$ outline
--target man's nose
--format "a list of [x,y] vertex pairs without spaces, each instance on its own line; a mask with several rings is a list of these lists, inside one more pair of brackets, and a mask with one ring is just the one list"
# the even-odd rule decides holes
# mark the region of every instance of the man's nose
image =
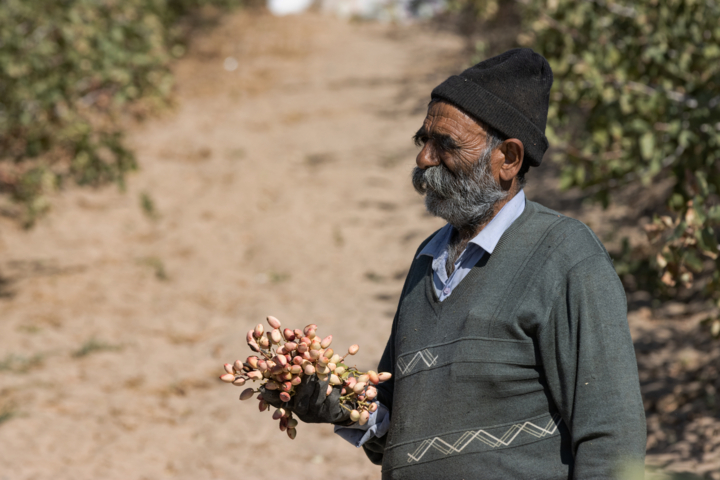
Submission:
[[416,163],[418,167],[424,170],[430,167],[439,165],[440,161],[434,149],[430,146],[431,142],[427,142],[418,154],[416,158]]

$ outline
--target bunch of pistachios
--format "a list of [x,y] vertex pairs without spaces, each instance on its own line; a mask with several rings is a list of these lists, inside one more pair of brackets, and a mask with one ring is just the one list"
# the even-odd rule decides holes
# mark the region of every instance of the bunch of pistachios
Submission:
[[[346,364],[345,357],[358,353],[359,345],[352,345],[344,356],[340,356],[331,348],[332,334],[322,339],[317,335],[317,324],[307,325],[303,330],[286,328],[282,330],[280,320],[268,315],[267,321],[271,328],[267,332],[261,323],[247,333],[247,342],[250,348],[259,355],[248,356],[244,363],[239,359],[233,364],[224,364],[225,373],[219,377],[222,381],[243,387],[248,381],[260,381],[266,390],[280,390],[279,397],[284,402],[289,402],[304,376],[317,375],[319,380],[328,382],[326,395],[330,395],[334,386],[341,388],[339,404],[350,412],[350,419],[363,425],[368,421],[370,414],[378,408],[374,401],[377,395],[376,385],[391,378],[391,373],[362,372]],[[291,412],[283,408],[277,408],[271,418],[279,421],[280,431],[286,431],[291,440],[295,438],[297,423]],[[240,395],[240,400],[248,400],[261,391],[253,388],[247,388]],[[268,410],[269,406],[260,393],[257,397],[260,412]]]

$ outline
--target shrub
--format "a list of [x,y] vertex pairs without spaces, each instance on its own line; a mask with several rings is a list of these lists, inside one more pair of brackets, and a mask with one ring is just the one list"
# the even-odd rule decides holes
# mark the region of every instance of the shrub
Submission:
[[[705,295],[720,307],[720,262],[716,229],[720,224],[720,3],[701,0],[585,1],[563,0],[528,0],[522,6],[525,28],[518,40],[546,56],[556,76],[551,96],[549,125],[556,158],[562,159],[562,187],[578,186],[607,206],[617,188],[632,184],[650,187],[664,180],[672,184],[665,200],[666,211],[646,227],[653,246],[645,255],[659,272],[664,288],[691,287],[695,276],[705,271]],[[720,334],[720,321],[714,320],[713,333]]]
[[111,180],[122,186],[125,172],[136,167],[134,156],[123,143],[121,116],[127,112],[139,117],[168,102],[173,84],[169,68],[172,57],[181,55],[184,29],[179,27],[177,19],[201,5],[232,6],[237,0],[3,0],[0,12],[0,59],[0,193],[7,193],[24,206],[23,221],[28,227],[48,206],[45,195],[69,178],[81,184],[97,185]]

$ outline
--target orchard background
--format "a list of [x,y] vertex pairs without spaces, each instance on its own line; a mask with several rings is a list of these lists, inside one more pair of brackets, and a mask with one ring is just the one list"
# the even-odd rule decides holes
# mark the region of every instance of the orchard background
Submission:
[[247,356],[243,333],[272,313],[294,328],[317,322],[322,336],[332,333],[339,348],[359,342],[358,368],[373,369],[385,343],[405,272],[416,245],[442,223],[426,214],[408,179],[416,151],[409,138],[421,122],[431,88],[463,67],[513,46],[528,46],[548,57],[555,73],[548,132],[553,147],[542,166],[528,174],[529,197],[590,224],[610,250],[627,291],[649,428],[648,459],[655,479],[686,471],[684,478],[720,478],[718,404],[720,265],[718,255],[720,164],[720,5],[710,1],[614,2],[453,0],[440,9],[435,2],[415,2],[412,8],[430,18],[410,23],[338,18],[313,11],[298,16],[272,17],[259,5],[224,0],[32,1],[3,0],[0,7],[0,99],[0,355],[0,478],[264,478],[263,452],[279,448],[311,472],[333,472],[334,478],[379,478],[379,470],[325,428],[301,425],[295,443],[216,380],[223,363]]

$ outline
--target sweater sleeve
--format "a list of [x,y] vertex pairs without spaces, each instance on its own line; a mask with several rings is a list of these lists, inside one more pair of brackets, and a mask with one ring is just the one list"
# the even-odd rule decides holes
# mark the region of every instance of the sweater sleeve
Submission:
[[646,441],[646,428],[644,410],[641,398],[636,360],[627,320],[627,304],[623,288],[608,257],[603,252],[582,260],[568,272],[564,285],[558,285],[559,292],[548,322],[539,329],[539,347],[551,396],[570,432],[574,459],[573,478],[586,480],[616,478],[618,469],[629,463],[644,462]]
[[[388,408],[390,417],[392,416],[393,404],[393,396],[395,377],[395,340],[400,307],[408,285],[407,277],[401,293],[397,310],[392,323],[391,332],[384,351],[378,366],[378,372],[388,372],[392,374],[391,380],[378,384],[376,388],[378,391],[377,400]],[[362,446],[364,451],[372,463],[378,465],[382,464],[385,447],[387,439],[387,433],[381,437],[374,437],[367,441]],[[440,230],[437,230],[422,242],[416,251],[413,259],[416,259],[418,254],[432,239]],[[408,279],[412,274],[415,263],[413,260],[408,275]]]
[[[395,377],[394,360],[394,349],[396,325],[398,314],[396,313],[392,326],[391,333],[378,366],[378,372],[388,372],[392,374],[391,379],[377,385],[378,395],[377,400],[389,409],[389,415],[392,415],[392,402]],[[362,446],[365,453],[373,464],[382,465],[383,453],[385,448],[387,433],[381,437],[374,437],[365,442]]]

